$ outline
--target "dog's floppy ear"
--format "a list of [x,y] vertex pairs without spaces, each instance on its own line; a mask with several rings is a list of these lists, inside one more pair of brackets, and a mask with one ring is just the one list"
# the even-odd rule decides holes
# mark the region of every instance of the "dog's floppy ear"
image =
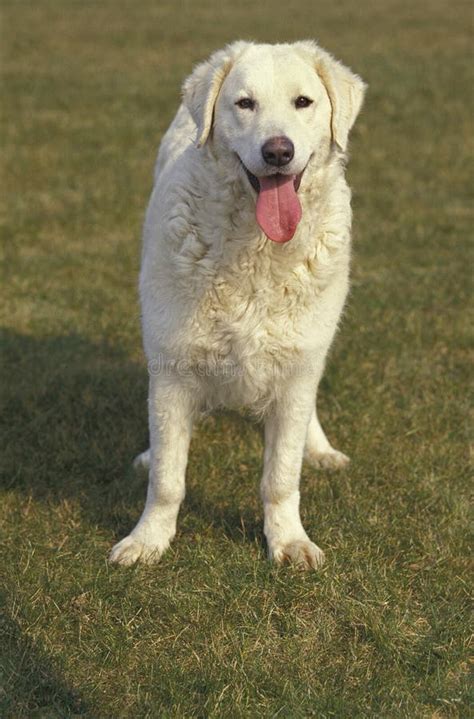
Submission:
[[310,52],[317,72],[326,89],[332,109],[331,122],[331,132],[333,141],[344,153],[347,148],[348,136],[361,108],[367,86],[361,78],[312,41],[297,43],[306,53]]
[[197,147],[203,146],[208,139],[212,126],[215,103],[223,83],[231,68],[238,53],[247,44],[241,41],[230,45],[223,49],[216,52],[206,61],[196,66],[193,72],[185,81],[182,89],[184,102],[197,126]]
[[348,68],[333,58],[327,53],[323,53],[317,62],[316,69],[327,91],[332,108],[331,125],[332,138],[342,151],[346,151],[349,133],[361,109],[366,89],[366,85],[359,76],[355,74]]

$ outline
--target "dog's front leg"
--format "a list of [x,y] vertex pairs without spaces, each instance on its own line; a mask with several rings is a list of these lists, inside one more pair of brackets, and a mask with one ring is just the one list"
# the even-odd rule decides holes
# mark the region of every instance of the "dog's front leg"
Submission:
[[261,490],[264,507],[264,530],[268,545],[270,558],[280,563],[290,561],[307,568],[316,568],[324,562],[323,552],[308,537],[302,525],[299,510],[300,493],[299,488],[300,475],[305,444],[309,423],[313,410],[315,390],[313,382],[298,378],[292,380],[274,402],[265,423],[265,440],[264,469]]
[[138,523],[131,533],[112,549],[110,560],[125,565],[130,565],[139,559],[149,563],[157,561],[168,547],[175,534],[178,511],[185,494],[185,474],[194,413],[196,405],[196,396],[176,378],[151,377],[149,397],[150,455],[149,483],[145,508]]

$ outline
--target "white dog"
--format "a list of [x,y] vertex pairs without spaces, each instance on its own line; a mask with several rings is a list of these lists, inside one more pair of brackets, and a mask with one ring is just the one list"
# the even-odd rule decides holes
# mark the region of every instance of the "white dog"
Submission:
[[264,468],[261,489],[264,507],[264,529],[270,556],[277,562],[288,560],[306,567],[318,567],[325,555],[307,536],[299,515],[299,481],[303,456],[317,467],[343,467],[349,458],[332,448],[319,424],[315,407],[317,389],[348,291],[351,222],[350,193],[343,174],[349,132],[361,108],[365,87],[362,80],[311,41],[269,46],[236,41],[198,66],[184,84],[184,100],[161,145],[156,166],[154,188],[146,216],[140,285],[144,341],[150,372],[149,403],[150,450],[136,459],[150,468],[146,507],[134,531],[113,548],[110,560],[127,565],[139,560],[157,561],[175,536],[178,511],[185,492],[185,472],[193,421],[202,409],[246,406],[265,420]]

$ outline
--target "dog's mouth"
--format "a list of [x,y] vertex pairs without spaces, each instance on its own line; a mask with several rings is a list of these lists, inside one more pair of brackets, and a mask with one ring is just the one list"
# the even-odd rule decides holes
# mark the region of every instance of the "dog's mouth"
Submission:
[[286,175],[278,173],[273,175],[257,177],[248,170],[246,166],[242,164],[251,185],[257,193],[256,219],[260,227],[269,239],[278,243],[284,243],[292,239],[302,216],[302,210],[297,194],[304,171],[296,175]]
[[287,178],[291,177],[293,180],[294,188],[295,192],[298,192],[303,174],[306,168],[302,172],[297,175],[284,175],[279,173],[267,177],[259,178],[250,172],[246,166],[241,162],[242,166],[243,167],[250,182],[254,190],[259,194],[261,187],[260,180],[267,180],[273,178]]

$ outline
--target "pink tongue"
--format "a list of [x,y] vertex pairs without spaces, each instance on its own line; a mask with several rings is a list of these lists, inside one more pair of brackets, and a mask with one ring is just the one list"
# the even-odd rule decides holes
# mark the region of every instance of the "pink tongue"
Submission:
[[278,175],[259,177],[260,189],[257,201],[256,212],[256,217],[259,225],[270,240],[281,243],[291,240],[295,233],[298,224],[302,216],[301,206],[294,188],[294,175]]

